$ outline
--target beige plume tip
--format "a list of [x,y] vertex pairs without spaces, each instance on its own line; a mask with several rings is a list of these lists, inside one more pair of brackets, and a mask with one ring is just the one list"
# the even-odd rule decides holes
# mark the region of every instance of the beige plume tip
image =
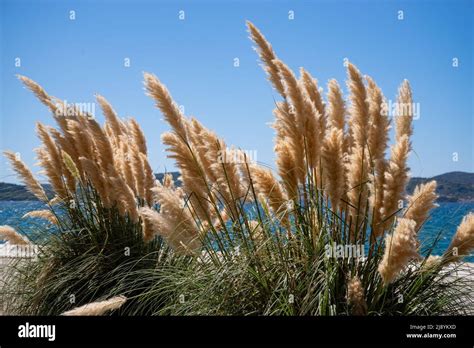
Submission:
[[33,80],[23,75],[17,74],[16,77],[28,88],[34,92],[41,90],[42,90],[42,87],[37,83]]
[[145,81],[146,84],[159,82],[157,77],[153,74],[148,72],[143,72],[143,74]]
[[23,81],[28,80],[28,78],[26,76],[19,74],[14,75],[20,80]]
[[451,255],[455,257],[451,257],[450,261],[455,261],[459,260],[462,256],[468,256],[474,248],[474,213],[471,212],[465,216],[462,221],[458,227],[456,232],[452,240],[450,245],[445,253],[447,255],[453,254]]
[[90,303],[73,309],[65,312],[60,315],[67,316],[98,316],[103,315],[107,312],[116,309],[120,308],[126,301],[126,297],[122,296],[117,296],[107,300]]
[[348,62],[347,69],[349,77],[354,80],[361,79],[362,79],[362,75],[358,68],[352,63],[350,62]]
[[3,240],[8,242],[14,245],[27,245],[32,243],[24,236],[19,233],[12,227],[7,225],[2,225],[4,226],[0,226],[0,240]]

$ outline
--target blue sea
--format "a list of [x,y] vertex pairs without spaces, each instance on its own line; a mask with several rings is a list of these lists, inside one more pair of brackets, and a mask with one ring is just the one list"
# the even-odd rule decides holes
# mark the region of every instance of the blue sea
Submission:
[[[422,245],[426,245],[423,241],[428,243],[436,238],[439,233],[441,233],[441,237],[433,253],[439,255],[447,248],[456,229],[463,217],[470,212],[474,212],[474,202],[468,202],[464,203],[440,203],[438,207],[432,211],[431,217],[424,226],[420,234],[420,238]],[[44,209],[44,205],[36,201],[0,201],[0,225],[10,225],[28,235],[38,230],[40,226],[48,227],[48,223],[38,219],[22,219],[23,215],[32,210]],[[474,261],[474,255],[468,261]]]

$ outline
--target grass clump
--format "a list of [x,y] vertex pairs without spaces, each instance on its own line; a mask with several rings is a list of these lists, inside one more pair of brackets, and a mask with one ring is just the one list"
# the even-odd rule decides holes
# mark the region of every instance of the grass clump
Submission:
[[[256,27],[248,22],[249,32],[270,81],[282,99],[276,102],[274,113],[276,172],[250,160],[242,150],[232,147],[196,119],[186,117],[177,106],[164,84],[154,75],[145,73],[145,86],[172,129],[161,137],[181,174],[179,188],[168,175],[160,182],[156,181],[148,163],[145,137],[136,121],[121,121],[103,97],[98,98],[107,120],[103,128],[91,117],[78,113],[73,117],[59,117],[57,103],[38,85],[26,78],[21,78],[53,112],[60,130],[39,125],[37,130],[44,145],[38,152],[41,163],[57,195],[52,201],[46,201],[59,231],[44,243],[39,257],[22,280],[29,292],[20,302],[34,313],[57,314],[71,309],[65,298],[71,294],[78,294],[75,306],[123,295],[128,299],[119,310],[122,314],[183,315],[412,315],[467,314],[472,306],[473,279],[471,269],[466,267],[467,277],[458,277],[457,272],[463,267],[462,258],[470,253],[474,245],[474,214],[466,216],[447,250],[440,258],[431,255],[434,245],[421,245],[418,234],[436,201],[436,182],[419,185],[410,197],[404,193],[409,176],[407,162],[412,146],[413,99],[410,84],[403,80],[398,92],[396,114],[390,117],[384,95],[373,79],[363,75],[352,62],[347,65],[348,103],[337,81],[329,80],[327,98],[323,96],[317,81],[303,68],[299,77],[278,57],[270,44]],[[30,190],[40,199],[47,200],[29,169],[11,153],[6,154]],[[389,146],[389,129],[393,123],[395,128],[393,144]]]

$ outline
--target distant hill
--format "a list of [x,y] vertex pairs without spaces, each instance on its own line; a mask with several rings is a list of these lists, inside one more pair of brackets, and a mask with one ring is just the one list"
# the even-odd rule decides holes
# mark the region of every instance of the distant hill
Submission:
[[412,193],[416,185],[433,180],[437,180],[437,192],[439,196],[438,202],[455,202],[474,201],[474,173],[460,172],[450,172],[429,178],[425,178],[415,177],[411,179],[407,187],[407,192]]
[[[438,186],[439,202],[455,202],[474,201],[474,173],[458,172],[450,172],[430,178],[425,178],[415,177],[411,179],[407,187],[407,192],[412,193],[416,185],[432,180],[437,180]],[[22,200],[35,200],[36,198],[26,190],[24,186],[20,185],[5,183],[0,183],[0,200],[13,200],[17,201]],[[170,172],[178,187],[180,183],[178,180],[179,174],[178,172]],[[52,191],[50,185],[44,185],[44,187],[49,196],[52,196]],[[157,179],[161,181],[165,173],[157,173],[155,175]]]
[[[14,201],[33,200],[37,200],[35,196],[31,193],[22,185],[8,183],[4,183],[0,182],[0,201]],[[50,199],[54,196],[53,190],[50,185],[46,184],[42,186]],[[181,175],[177,172],[170,172],[177,186],[180,186],[180,182],[177,178]],[[165,173],[158,173],[154,175],[158,180],[162,181],[163,177]]]
[[[0,183],[0,201],[4,201],[8,200],[12,201],[31,200],[37,200],[35,196],[31,193],[22,185],[13,184],[9,183]],[[50,185],[42,185],[49,198],[52,198],[54,195],[52,189]]]

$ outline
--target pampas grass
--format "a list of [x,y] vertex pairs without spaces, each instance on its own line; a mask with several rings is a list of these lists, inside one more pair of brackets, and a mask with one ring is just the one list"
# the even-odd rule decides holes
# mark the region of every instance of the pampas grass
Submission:
[[14,169],[18,174],[20,178],[25,185],[28,190],[36,196],[39,200],[43,201],[47,201],[47,196],[43,188],[23,161],[14,153],[10,151],[5,151],[4,154],[7,158]]
[[418,258],[416,236],[416,222],[405,218],[400,218],[397,223],[393,235],[387,235],[385,242],[385,250],[383,258],[378,269],[385,283],[389,283],[394,280],[398,273],[407,265],[410,260]]
[[285,95],[285,89],[282,82],[280,78],[280,74],[279,69],[275,63],[276,55],[272,48],[271,44],[267,41],[261,32],[249,21],[246,21],[247,25],[250,35],[250,37],[255,43],[257,45],[256,50],[259,56],[262,61],[264,70],[267,72],[269,80],[275,88],[281,95]]
[[474,248],[474,213],[470,213],[464,217],[455,234],[445,254],[446,255],[450,255],[451,260],[458,261],[463,256],[469,255],[469,254]]
[[256,193],[268,201],[268,204],[274,214],[278,216],[283,225],[287,227],[289,223],[288,219],[287,206],[288,199],[281,185],[270,171],[254,165],[249,167],[249,176],[248,180],[253,180],[253,184]]
[[183,139],[183,140],[187,138],[186,133],[186,127],[184,117],[181,112],[177,105],[173,100],[166,87],[159,81],[157,77],[151,74],[145,73],[144,77],[145,79],[145,85],[150,96],[155,99],[157,103],[157,107],[162,110],[166,120],[172,127],[176,134]]
[[14,245],[26,245],[31,244],[27,237],[20,234],[13,228],[11,226],[3,225],[4,226],[0,226],[0,240],[8,241],[10,243]]
[[107,312],[118,309],[125,303],[127,299],[123,296],[117,296],[107,300],[101,301],[96,302],[87,304],[62,313],[63,316],[98,316],[103,315]]
[[352,315],[367,315],[367,306],[366,302],[364,298],[364,290],[361,282],[359,278],[355,275],[348,283],[347,296],[347,300],[348,304],[352,307]]
[[435,203],[438,196],[436,193],[437,182],[433,180],[427,183],[417,186],[414,191],[412,195],[408,197],[407,209],[404,215],[405,218],[415,221],[417,232],[421,228],[423,223],[427,220],[430,211],[438,205]]
[[338,83],[336,79],[331,79],[328,84],[328,92],[327,96],[328,102],[328,116],[330,125],[344,132],[345,126],[345,118],[346,112],[345,107],[345,103],[342,92]]
[[[47,219],[55,224],[38,237],[39,254],[35,261],[27,260],[13,267],[16,272],[11,286],[21,288],[23,301],[13,301],[17,306],[12,312],[35,314],[59,314],[70,309],[71,303],[62,299],[68,291],[75,294],[77,305],[92,302],[101,296],[113,294],[118,282],[109,280],[115,275],[123,282],[134,281],[124,276],[124,272],[130,272],[141,269],[154,267],[159,259],[168,260],[167,251],[162,238],[145,231],[139,213],[140,207],[153,207],[155,203],[152,190],[155,186],[155,178],[147,157],[146,140],[138,123],[133,119],[127,122],[120,119],[104,97],[97,97],[106,117],[106,122],[103,126],[90,116],[66,105],[52,107],[51,103],[58,102],[36,83],[27,78],[21,78],[50,109],[59,127],[55,128],[41,124],[36,125],[42,145],[37,151],[39,163],[54,191],[56,197],[49,202],[44,191],[27,166],[11,152],[5,152],[14,169],[35,195],[46,203],[46,209],[29,212],[24,216]],[[59,107],[73,109],[74,117],[58,116]],[[136,294],[138,290],[133,289],[131,293]]]
[[[109,308],[109,302],[91,304],[99,299],[125,295],[129,299],[117,312],[127,314],[300,315],[463,314],[466,310],[464,302],[472,303],[472,294],[466,294],[445,265],[452,261],[458,261],[472,249],[472,215],[467,215],[444,256],[436,261],[432,255],[422,255],[418,232],[428,217],[437,197],[435,181],[419,186],[406,198],[405,188],[409,178],[407,162],[412,146],[410,138],[413,132],[412,93],[408,81],[404,81],[399,90],[394,142],[389,148],[390,119],[385,109],[385,97],[373,78],[365,77],[352,62],[347,67],[348,107],[338,81],[330,80],[326,95],[308,71],[301,67],[299,76],[277,56],[270,43],[252,23],[247,22],[248,29],[269,80],[282,99],[275,102],[274,117],[276,168],[269,168],[248,159],[240,149],[229,145],[220,137],[197,120],[184,115],[164,84],[154,74],[144,73],[145,88],[171,129],[160,137],[180,173],[181,187],[177,187],[169,174],[157,182],[148,159],[145,135],[135,119],[122,120],[104,97],[96,96],[106,120],[104,125],[73,108],[75,118],[54,117],[59,128],[38,125],[37,130],[43,145],[37,152],[42,167],[56,194],[55,205],[44,197],[49,213],[29,212],[29,216],[55,216],[59,233],[49,239],[37,263],[31,266],[34,282],[28,277],[15,284],[28,288],[20,309],[37,314],[98,313],[95,308]],[[29,169],[11,153],[6,156],[33,193],[42,198],[44,191]],[[53,111],[59,108],[42,87],[27,78],[21,80]],[[61,298],[70,293],[77,293],[80,299],[76,310]],[[354,255],[332,253],[338,246],[355,248]],[[402,291],[405,295],[405,302],[396,301]],[[177,301],[183,293],[187,296],[185,303]]]
[[[270,44],[255,26],[248,22],[249,32],[270,81],[284,101],[276,101],[274,128],[276,132],[275,147],[277,169],[281,182],[267,169],[255,164],[242,163],[240,171],[247,189],[248,195],[229,198],[229,193],[240,190],[233,187],[233,180],[239,177],[232,168],[215,162],[215,151],[224,146],[223,141],[196,120],[180,115],[185,135],[180,137],[175,121],[168,121],[175,134],[162,137],[181,171],[185,194],[190,203],[183,205],[204,230],[199,234],[206,256],[190,274],[181,284],[186,284],[182,290],[194,293],[184,308],[170,307],[171,313],[185,314],[256,313],[270,314],[293,313],[333,314],[341,311],[367,313],[390,313],[394,311],[414,314],[418,309],[386,299],[393,295],[393,287],[403,287],[404,282],[424,283],[425,289],[443,286],[436,277],[418,278],[407,266],[419,260],[417,232],[428,216],[435,198],[433,185],[419,187],[404,205],[405,189],[408,178],[407,158],[411,149],[412,115],[410,109],[399,109],[403,118],[395,122],[397,135],[388,159],[386,154],[390,124],[382,92],[373,79],[366,77],[351,63],[348,68],[350,98],[349,119],[346,126],[346,108],[342,92],[334,79],[328,84],[328,98],[325,104],[316,81],[305,69],[300,69],[301,75],[298,79],[289,66],[280,60]],[[370,245],[368,257],[361,264],[351,260],[327,260],[321,250],[330,243],[350,243]],[[171,94],[161,86],[153,96],[165,117],[170,110],[159,101]],[[410,86],[405,81],[399,91],[399,103],[412,103]],[[337,286],[345,282],[348,273],[360,272],[358,280],[347,284],[347,292],[339,293]],[[219,207],[231,213],[227,224],[211,218],[219,212]],[[429,306],[433,312],[442,309],[440,295],[430,297]],[[302,302],[292,305],[284,304],[287,293],[300,294]],[[411,295],[414,303],[425,296],[418,290]],[[244,294],[252,294],[253,301],[243,302],[237,299]],[[361,301],[361,292],[367,300],[366,306],[353,304]],[[346,307],[339,308],[340,298],[346,298]],[[150,91],[150,74],[145,74],[145,80]],[[295,284],[309,284],[305,291]],[[197,188],[185,184],[193,179]],[[310,272],[319,269],[324,276]],[[195,207],[205,207],[204,213]],[[294,259],[289,255],[298,255],[299,259]],[[285,280],[278,277],[277,269]]]
[[25,214],[24,214],[22,218],[40,218],[48,221],[53,224],[57,224],[58,220],[56,216],[49,210],[44,209],[46,210],[41,210],[31,211]]
[[344,194],[346,180],[345,175],[345,168],[343,160],[344,152],[344,139],[343,130],[337,128],[333,126],[329,132],[324,144],[322,152],[322,161],[326,176],[325,181],[327,184],[327,189],[328,195],[331,201],[331,205],[336,212],[341,203],[341,200]]

